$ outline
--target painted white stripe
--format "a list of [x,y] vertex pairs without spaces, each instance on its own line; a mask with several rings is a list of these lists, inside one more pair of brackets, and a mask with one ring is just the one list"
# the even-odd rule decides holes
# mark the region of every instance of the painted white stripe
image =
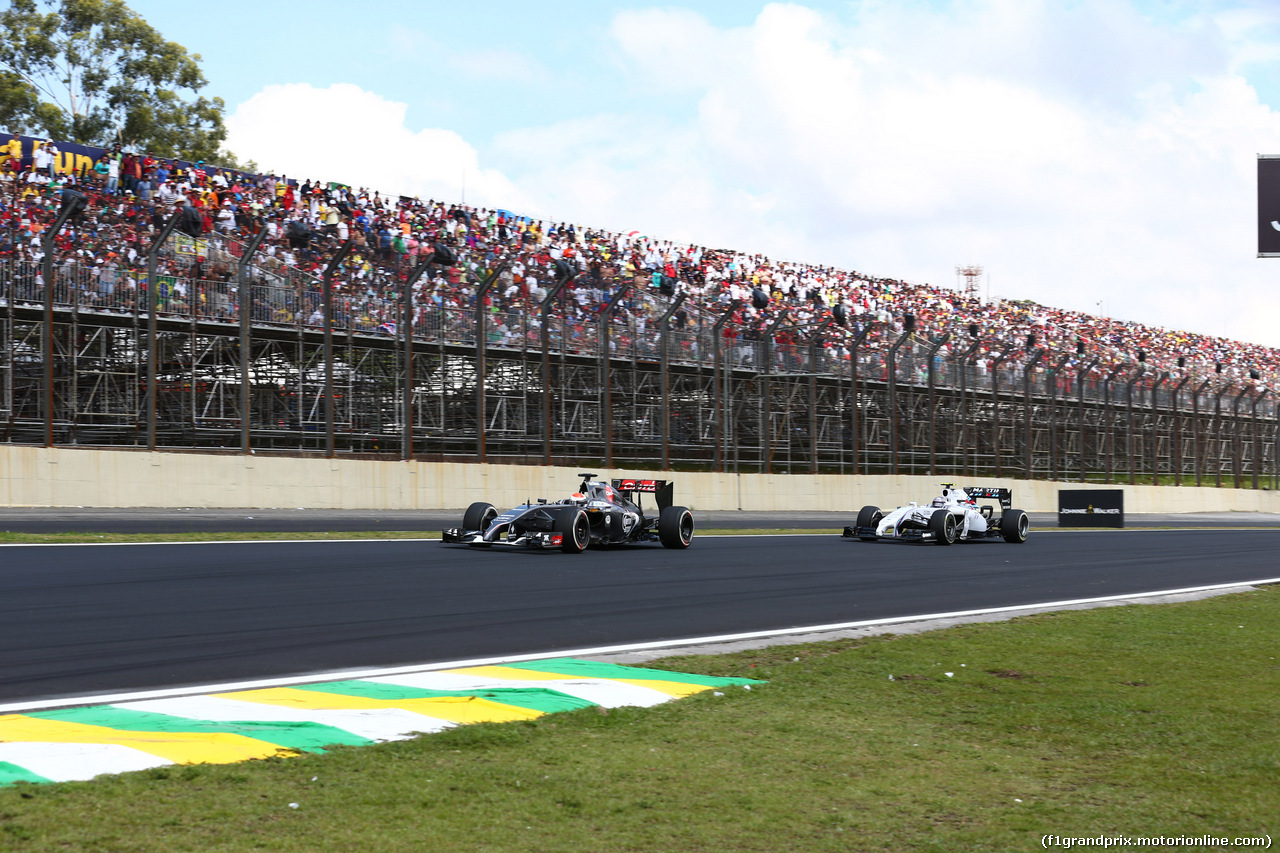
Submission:
[[487,679],[470,675],[441,672],[429,672],[364,679],[370,681],[422,689],[466,691],[511,688],[546,688],[609,708],[628,706],[650,707],[671,700],[672,696],[654,689],[615,681],[598,679],[526,680]]
[[0,713],[19,713],[32,710],[125,702],[182,696],[354,679],[369,679],[396,675],[545,659],[578,657],[783,636],[992,614],[1050,610],[1074,606],[1182,594],[1244,588],[1257,585],[1280,584],[1280,576],[1227,583],[1055,601],[878,619],[628,644],[463,660],[388,668],[342,671],[183,688],[33,701],[0,705]]
[[212,696],[192,696],[114,704],[119,708],[165,714],[196,720],[219,722],[259,721],[268,722],[312,722],[327,725],[372,740],[406,739],[416,732],[430,733],[453,727],[453,722],[394,708],[357,710],[317,710],[299,709]]
[[253,544],[262,545],[289,544],[301,544],[321,542],[330,543],[382,543],[405,542],[438,542],[438,538],[425,538],[407,537],[405,538],[362,538],[345,540],[341,539],[304,539],[296,540],[274,539],[258,540],[254,539],[210,541],[118,542],[37,543],[0,543],[0,548],[8,547],[19,548],[69,548],[86,547],[149,546],[162,547],[166,546],[239,545]]
[[169,760],[118,744],[92,744],[45,742],[0,742],[0,761],[11,763],[52,781],[87,780],[101,774],[117,774],[173,764]]

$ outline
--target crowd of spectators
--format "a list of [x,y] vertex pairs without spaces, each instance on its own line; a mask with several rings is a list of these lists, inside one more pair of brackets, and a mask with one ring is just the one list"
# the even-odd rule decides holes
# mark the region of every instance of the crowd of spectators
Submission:
[[[861,347],[880,351],[912,329],[922,349],[949,335],[940,352],[944,357],[980,341],[977,357],[989,365],[1007,347],[1014,363],[1043,348],[1050,364],[1067,355],[1069,366],[1097,359],[1103,368],[1142,362],[1151,372],[1210,375],[1264,387],[1280,375],[1280,349],[1011,300],[983,301],[960,289],[910,283],[827,266],[774,260],[758,254],[700,246],[520,216],[504,210],[404,197],[329,182],[232,171],[200,163],[184,164],[117,147],[78,173],[61,173],[53,143],[46,143],[24,161],[10,153],[0,174],[0,255],[41,287],[42,236],[69,192],[84,194],[88,207],[55,238],[55,261],[61,275],[78,280],[89,307],[130,309],[145,288],[146,253],[156,232],[178,211],[188,251],[166,254],[160,268],[167,311],[196,310],[233,317],[239,306],[234,264],[242,245],[263,228],[267,233],[253,269],[256,280],[318,292],[318,279],[339,246],[351,239],[353,251],[336,273],[335,292],[347,319],[359,316],[359,328],[394,333],[408,275],[442,246],[453,263],[436,265],[415,285],[416,325],[444,312],[473,323],[476,281],[499,269],[497,283],[485,295],[489,341],[499,345],[527,345],[537,340],[540,310],[559,265],[579,273],[560,293],[555,312],[565,328],[592,337],[600,313],[624,284],[629,286],[608,319],[633,335],[652,335],[668,299],[681,292],[686,298],[674,321],[677,329],[707,328],[736,304],[722,331],[730,344],[758,338],[770,327],[787,344],[806,341],[825,320],[817,343],[831,360],[847,359],[855,336],[866,330]],[[322,320],[316,300],[286,299],[253,315],[271,321],[318,324]]]

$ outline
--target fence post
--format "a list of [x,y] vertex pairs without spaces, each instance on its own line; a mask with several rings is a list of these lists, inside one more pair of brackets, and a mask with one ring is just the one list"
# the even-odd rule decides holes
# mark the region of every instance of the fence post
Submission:
[[327,265],[322,277],[322,292],[324,323],[325,396],[326,434],[326,458],[332,458],[336,455],[334,389],[333,376],[333,302],[332,296],[333,279],[339,265],[343,262],[354,246],[354,238],[349,238],[338,250]]
[[[719,474],[724,471],[723,459],[724,427],[727,419],[724,404],[724,394],[722,374],[723,366],[723,328],[725,324],[741,305],[743,300],[735,299],[728,304],[726,309],[712,326],[713,346],[713,372],[715,391],[716,428],[715,433],[715,469]],[[730,367],[726,377],[733,371]]]
[[[55,288],[54,283],[54,240],[70,217],[83,209],[83,205],[74,195],[63,201],[53,226],[45,231],[42,237],[43,265],[42,273],[45,291],[44,318],[44,351],[45,443],[47,447],[53,447],[54,419],[54,396],[55,362],[53,322]],[[18,182],[15,176],[15,189]],[[12,302],[9,309],[12,315]]]
[[474,311],[476,347],[476,372],[477,376],[476,397],[477,428],[476,447],[477,462],[482,463],[486,462],[486,358],[487,352],[486,315],[484,300],[489,290],[505,267],[505,263],[500,263],[491,270],[489,275],[479,284],[475,297]]
[[992,441],[996,478],[1002,477],[1002,467],[1000,437],[999,368],[1011,353],[1013,349],[1013,344],[1006,344],[1004,348],[993,364],[992,373],[992,399],[993,403],[992,422],[993,430]]
[[669,335],[669,321],[687,297],[687,292],[682,291],[672,301],[662,316],[659,323],[660,349],[660,374],[662,405],[663,431],[662,445],[663,449],[662,470],[670,470],[670,422],[671,418],[670,405],[668,333]]
[[1181,486],[1182,448],[1182,415],[1180,407],[1180,395],[1183,388],[1191,378],[1188,374],[1176,385],[1172,393],[1171,406],[1174,417],[1174,445],[1173,458],[1175,486]]
[[1032,358],[1024,366],[1024,405],[1025,447],[1024,452],[1026,479],[1032,480],[1032,435],[1031,374],[1035,366],[1045,354],[1045,350],[1041,349],[1036,351]]
[[771,473],[773,449],[772,444],[772,425],[770,417],[770,401],[771,391],[769,378],[772,366],[773,346],[775,331],[787,317],[788,309],[783,308],[770,322],[766,323],[762,331],[761,348],[761,363],[758,367],[762,388],[760,402],[761,445],[760,473]]
[[1058,446],[1058,412],[1056,407],[1057,385],[1059,374],[1073,356],[1068,354],[1062,357],[1057,364],[1052,367],[1048,374],[1048,386],[1050,402],[1050,412],[1049,425],[1050,435],[1049,439],[1050,453],[1050,480],[1057,480],[1059,476],[1059,462],[1060,456]]
[[239,291],[239,314],[241,385],[240,401],[241,407],[241,450],[245,455],[251,452],[251,436],[252,388],[251,359],[252,287],[249,281],[248,267],[267,234],[266,225],[260,225],[259,230],[245,247],[237,264],[237,279]]
[[964,476],[969,476],[970,471],[969,429],[967,383],[971,359],[975,356],[977,351],[981,345],[981,341],[977,339],[975,333],[971,328],[971,333],[976,338],[969,348],[962,353],[959,359],[960,365],[960,412],[962,460],[961,471]]
[[1215,468],[1215,485],[1220,488],[1222,484],[1221,459],[1222,423],[1223,419],[1222,406],[1222,398],[1233,386],[1234,382],[1229,382],[1216,394],[1215,404],[1214,442],[1218,456]]
[[1236,397],[1233,407],[1233,448],[1234,452],[1233,477],[1234,488],[1241,488],[1243,473],[1243,452],[1241,432],[1241,402],[1250,389],[1242,384],[1240,392]]
[[434,250],[414,266],[407,278],[402,295],[402,317],[397,332],[401,342],[403,363],[401,417],[402,460],[409,461],[413,459],[413,406],[414,382],[413,347],[414,337],[414,323],[416,308],[414,296],[414,289],[418,280],[435,263],[435,254]]
[[556,262],[556,272],[554,282],[540,306],[540,333],[542,349],[542,358],[544,393],[544,421],[543,425],[544,437],[544,465],[551,465],[551,448],[552,434],[551,423],[552,409],[551,400],[552,390],[550,372],[550,342],[549,315],[555,300],[563,289],[574,277],[573,273],[567,262],[561,260]]
[[1085,482],[1087,477],[1086,432],[1086,424],[1084,400],[1085,377],[1099,364],[1099,359],[1095,358],[1082,369],[1077,371],[1077,394],[1080,442],[1080,482]]
[[819,324],[810,336],[808,341],[809,357],[808,371],[809,375],[809,409],[810,473],[818,474],[819,466],[817,432],[817,355],[818,345],[825,330],[833,322],[829,314]]
[[915,333],[912,329],[903,333],[890,349],[888,355],[888,403],[890,419],[890,473],[897,475],[899,471],[899,459],[898,440],[899,422],[896,401],[896,359],[898,349]]
[[1106,442],[1107,447],[1106,466],[1106,483],[1112,483],[1114,463],[1114,424],[1111,415],[1111,397],[1110,393],[1111,385],[1119,372],[1124,369],[1125,365],[1121,364],[1115,366],[1107,376],[1104,382],[1104,415],[1107,433]]
[[931,476],[937,476],[936,451],[937,447],[936,432],[935,379],[936,367],[935,363],[937,354],[950,338],[950,333],[942,335],[928,352],[927,379],[927,389],[929,404],[929,432],[930,460],[929,467]]
[[613,311],[616,306],[632,287],[623,281],[602,311],[598,320],[601,345],[601,380],[604,398],[603,422],[605,449],[605,468],[613,469],[613,436],[611,379],[610,375],[611,353],[610,340]]
[[1259,403],[1270,393],[1270,389],[1263,389],[1261,393],[1255,396],[1251,409],[1252,438],[1253,442],[1252,487],[1255,491],[1259,489],[1259,470],[1262,462],[1258,415],[1257,410]]
[[1193,448],[1196,485],[1200,486],[1202,482],[1202,460],[1200,436],[1201,432],[1201,427],[1199,407],[1199,401],[1202,394],[1211,383],[1211,379],[1206,379],[1196,390],[1193,396]]
[[165,242],[173,232],[182,216],[182,210],[172,215],[148,249],[147,258],[148,348],[147,379],[147,421],[148,451],[156,451],[157,445],[158,397],[156,388],[158,368],[158,335],[157,318],[159,301],[156,270],[158,254]]
[[857,367],[858,349],[875,326],[869,321],[858,333],[853,340],[850,351],[851,387],[852,467],[855,475],[859,473],[860,432],[860,424],[858,398],[858,372]]
[[1126,415],[1127,419],[1126,438],[1126,454],[1130,477],[1130,485],[1137,485],[1137,467],[1135,463],[1133,443],[1133,434],[1134,430],[1132,398],[1134,384],[1145,374],[1145,365],[1140,363],[1137,372],[1126,382]]
[[1159,433],[1159,418],[1158,395],[1160,387],[1165,384],[1170,374],[1166,371],[1161,373],[1152,389],[1151,403],[1152,415],[1151,448],[1152,476],[1152,484],[1159,486],[1159,455],[1158,451]]

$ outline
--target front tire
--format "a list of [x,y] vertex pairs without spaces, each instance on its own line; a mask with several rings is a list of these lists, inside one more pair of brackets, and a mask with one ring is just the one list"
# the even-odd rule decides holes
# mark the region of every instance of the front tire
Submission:
[[1024,511],[1015,509],[1007,511],[1002,515],[1000,523],[1000,532],[1005,542],[1019,544],[1025,542],[1028,536],[1029,528],[1029,520]]
[[462,526],[464,531],[471,531],[478,530],[483,533],[497,516],[497,510],[493,505],[486,502],[475,502],[470,505],[464,514]]
[[665,548],[683,549],[690,545],[694,531],[694,519],[689,509],[682,506],[671,506],[661,510],[658,523],[659,540]]
[[947,509],[938,509],[930,516],[929,528],[934,533],[936,544],[941,545],[951,545],[956,541],[958,534],[956,516]]
[[[856,522],[855,529],[868,528],[875,529],[883,518],[883,514],[879,508],[874,506],[864,506],[859,512]],[[877,537],[873,535],[860,535],[860,540],[866,542],[872,542],[876,541]]]
[[590,525],[586,512],[580,509],[574,511],[562,513],[557,517],[554,531],[562,535],[561,550],[565,553],[581,553],[590,543]]

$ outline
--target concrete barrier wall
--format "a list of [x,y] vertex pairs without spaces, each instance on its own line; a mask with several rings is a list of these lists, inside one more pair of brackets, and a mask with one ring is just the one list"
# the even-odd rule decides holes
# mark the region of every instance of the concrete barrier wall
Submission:
[[[0,507],[226,507],[340,509],[455,509],[481,499],[504,508],[529,498],[566,496],[576,484],[580,468],[143,452],[0,446]],[[589,469],[603,478],[639,476],[662,477],[675,481],[676,502],[698,510],[840,510],[852,512],[867,504],[889,507],[934,496],[942,478],[923,476],[785,475],[694,473]],[[1240,511],[1280,513],[1280,492],[1206,487],[1125,486],[1103,486],[1124,489],[1126,513]],[[1015,506],[1032,512],[1056,512],[1058,488],[1081,488],[1079,483],[974,478],[958,485],[1012,486]]]

